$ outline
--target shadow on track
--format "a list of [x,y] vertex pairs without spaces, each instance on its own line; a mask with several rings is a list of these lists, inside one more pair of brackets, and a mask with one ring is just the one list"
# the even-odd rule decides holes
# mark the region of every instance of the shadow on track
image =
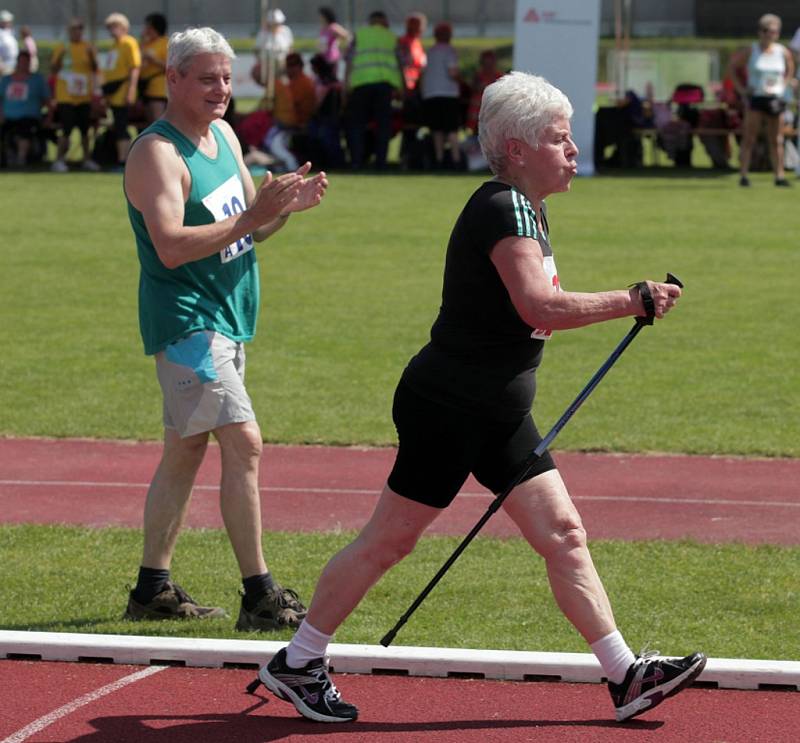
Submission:
[[583,728],[602,728],[635,731],[656,731],[664,725],[662,721],[637,721],[618,723],[606,719],[564,720],[508,720],[486,719],[427,722],[362,722],[339,724],[321,724],[298,718],[255,716],[247,714],[266,704],[266,699],[241,713],[180,716],[117,716],[97,717],[87,721],[95,730],[91,733],[71,739],[71,743],[118,743],[122,741],[136,741],[140,743],[194,743],[210,739],[218,743],[266,743],[290,739],[305,739],[314,736],[357,736],[360,741],[366,734],[378,741],[382,735],[388,741],[415,740],[415,733],[490,731],[524,729],[532,732],[538,729],[563,728],[568,739],[570,729]]

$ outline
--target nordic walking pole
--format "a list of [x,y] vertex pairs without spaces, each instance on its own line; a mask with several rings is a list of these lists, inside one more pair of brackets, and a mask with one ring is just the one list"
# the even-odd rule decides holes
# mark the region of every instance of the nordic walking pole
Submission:
[[[381,646],[387,647],[391,644],[397,633],[404,625],[491,517],[497,511],[508,496],[524,479],[535,462],[544,452],[570,419],[591,393],[644,326],[653,324],[652,298],[643,297],[648,317],[637,317],[634,325],[543,439],[528,458],[523,468],[510,484],[494,499],[485,513],[393,627],[380,641]],[[666,282],[682,287],[683,283],[676,277],[668,272]]]

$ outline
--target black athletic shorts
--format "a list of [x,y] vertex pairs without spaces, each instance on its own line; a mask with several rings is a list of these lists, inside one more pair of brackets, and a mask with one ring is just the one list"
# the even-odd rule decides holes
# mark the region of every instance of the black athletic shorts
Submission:
[[433,131],[449,133],[459,130],[461,124],[460,103],[458,98],[452,97],[435,97],[423,100],[423,112],[426,125]]
[[123,140],[130,139],[130,134],[128,133],[129,113],[129,108],[126,104],[125,106],[115,106],[111,107],[113,118],[112,130],[117,138]]
[[[528,457],[540,442],[541,438],[530,415],[511,422],[494,420],[432,401],[418,394],[402,380],[395,391],[392,414],[399,438],[399,446],[394,466],[388,480],[389,487],[397,494],[428,506],[445,509],[456,496],[470,473],[483,485],[496,494],[502,492],[522,470]],[[535,463],[525,480],[557,467],[546,451]]]
[[784,112],[786,108],[786,104],[785,100],[776,96],[751,96],[749,103],[751,109],[774,116],[776,116]]
[[82,135],[88,134],[90,126],[90,103],[74,104],[59,103],[56,108],[56,119],[59,124],[64,136],[68,138],[73,129],[77,127]]

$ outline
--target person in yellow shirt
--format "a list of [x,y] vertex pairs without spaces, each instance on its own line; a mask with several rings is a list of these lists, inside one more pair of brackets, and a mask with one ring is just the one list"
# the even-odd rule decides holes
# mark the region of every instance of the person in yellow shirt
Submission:
[[168,39],[166,35],[167,29],[167,20],[165,16],[159,13],[151,13],[145,17],[141,40],[142,66],[139,79],[139,94],[145,105],[148,124],[153,122],[163,114],[167,104],[166,69]]
[[113,114],[113,132],[116,138],[118,169],[123,169],[131,141],[128,131],[129,109],[136,100],[138,80],[142,62],[140,48],[136,39],[129,35],[130,24],[128,18],[121,13],[112,13],[105,20],[105,25],[114,42],[107,56],[103,71],[103,81],[102,89],[106,102]]
[[285,65],[286,78],[276,80],[274,108],[272,112],[274,124],[266,134],[264,144],[271,155],[280,160],[286,172],[294,171],[300,166],[295,154],[291,148],[294,135],[305,131],[316,107],[316,94],[313,80],[304,73],[304,63],[300,53],[290,53],[286,56]]
[[95,51],[91,45],[82,38],[84,26],[82,19],[74,18],[68,24],[68,42],[56,45],[51,58],[51,74],[55,79],[55,115],[60,131],[57,146],[56,158],[51,167],[53,172],[67,172],[68,168],[65,162],[65,156],[68,151],[71,133],[77,127],[81,136],[83,159],[82,167],[86,170],[95,171],[99,170],[99,166],[91,157],[89,138],[91,100],[95,77],[98,67]]

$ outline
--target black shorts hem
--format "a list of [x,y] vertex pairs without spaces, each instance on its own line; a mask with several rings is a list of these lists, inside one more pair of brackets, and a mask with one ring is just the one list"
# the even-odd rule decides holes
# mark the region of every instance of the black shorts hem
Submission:
[[532,453],[542,440],[530,415],[525,415],[513,421],[495,420],[443,404],[420,395],[402,380],[395,391],[393,416],[399,440],[396,459],[388,480],[388,486],[398,495],[431,507],[443,509],[449,506],[471,474],[482,485],[497,495],[502,492],[520,475],[524,468],[530,467],[522,482],[557,467],[548,451],[531,463]]

